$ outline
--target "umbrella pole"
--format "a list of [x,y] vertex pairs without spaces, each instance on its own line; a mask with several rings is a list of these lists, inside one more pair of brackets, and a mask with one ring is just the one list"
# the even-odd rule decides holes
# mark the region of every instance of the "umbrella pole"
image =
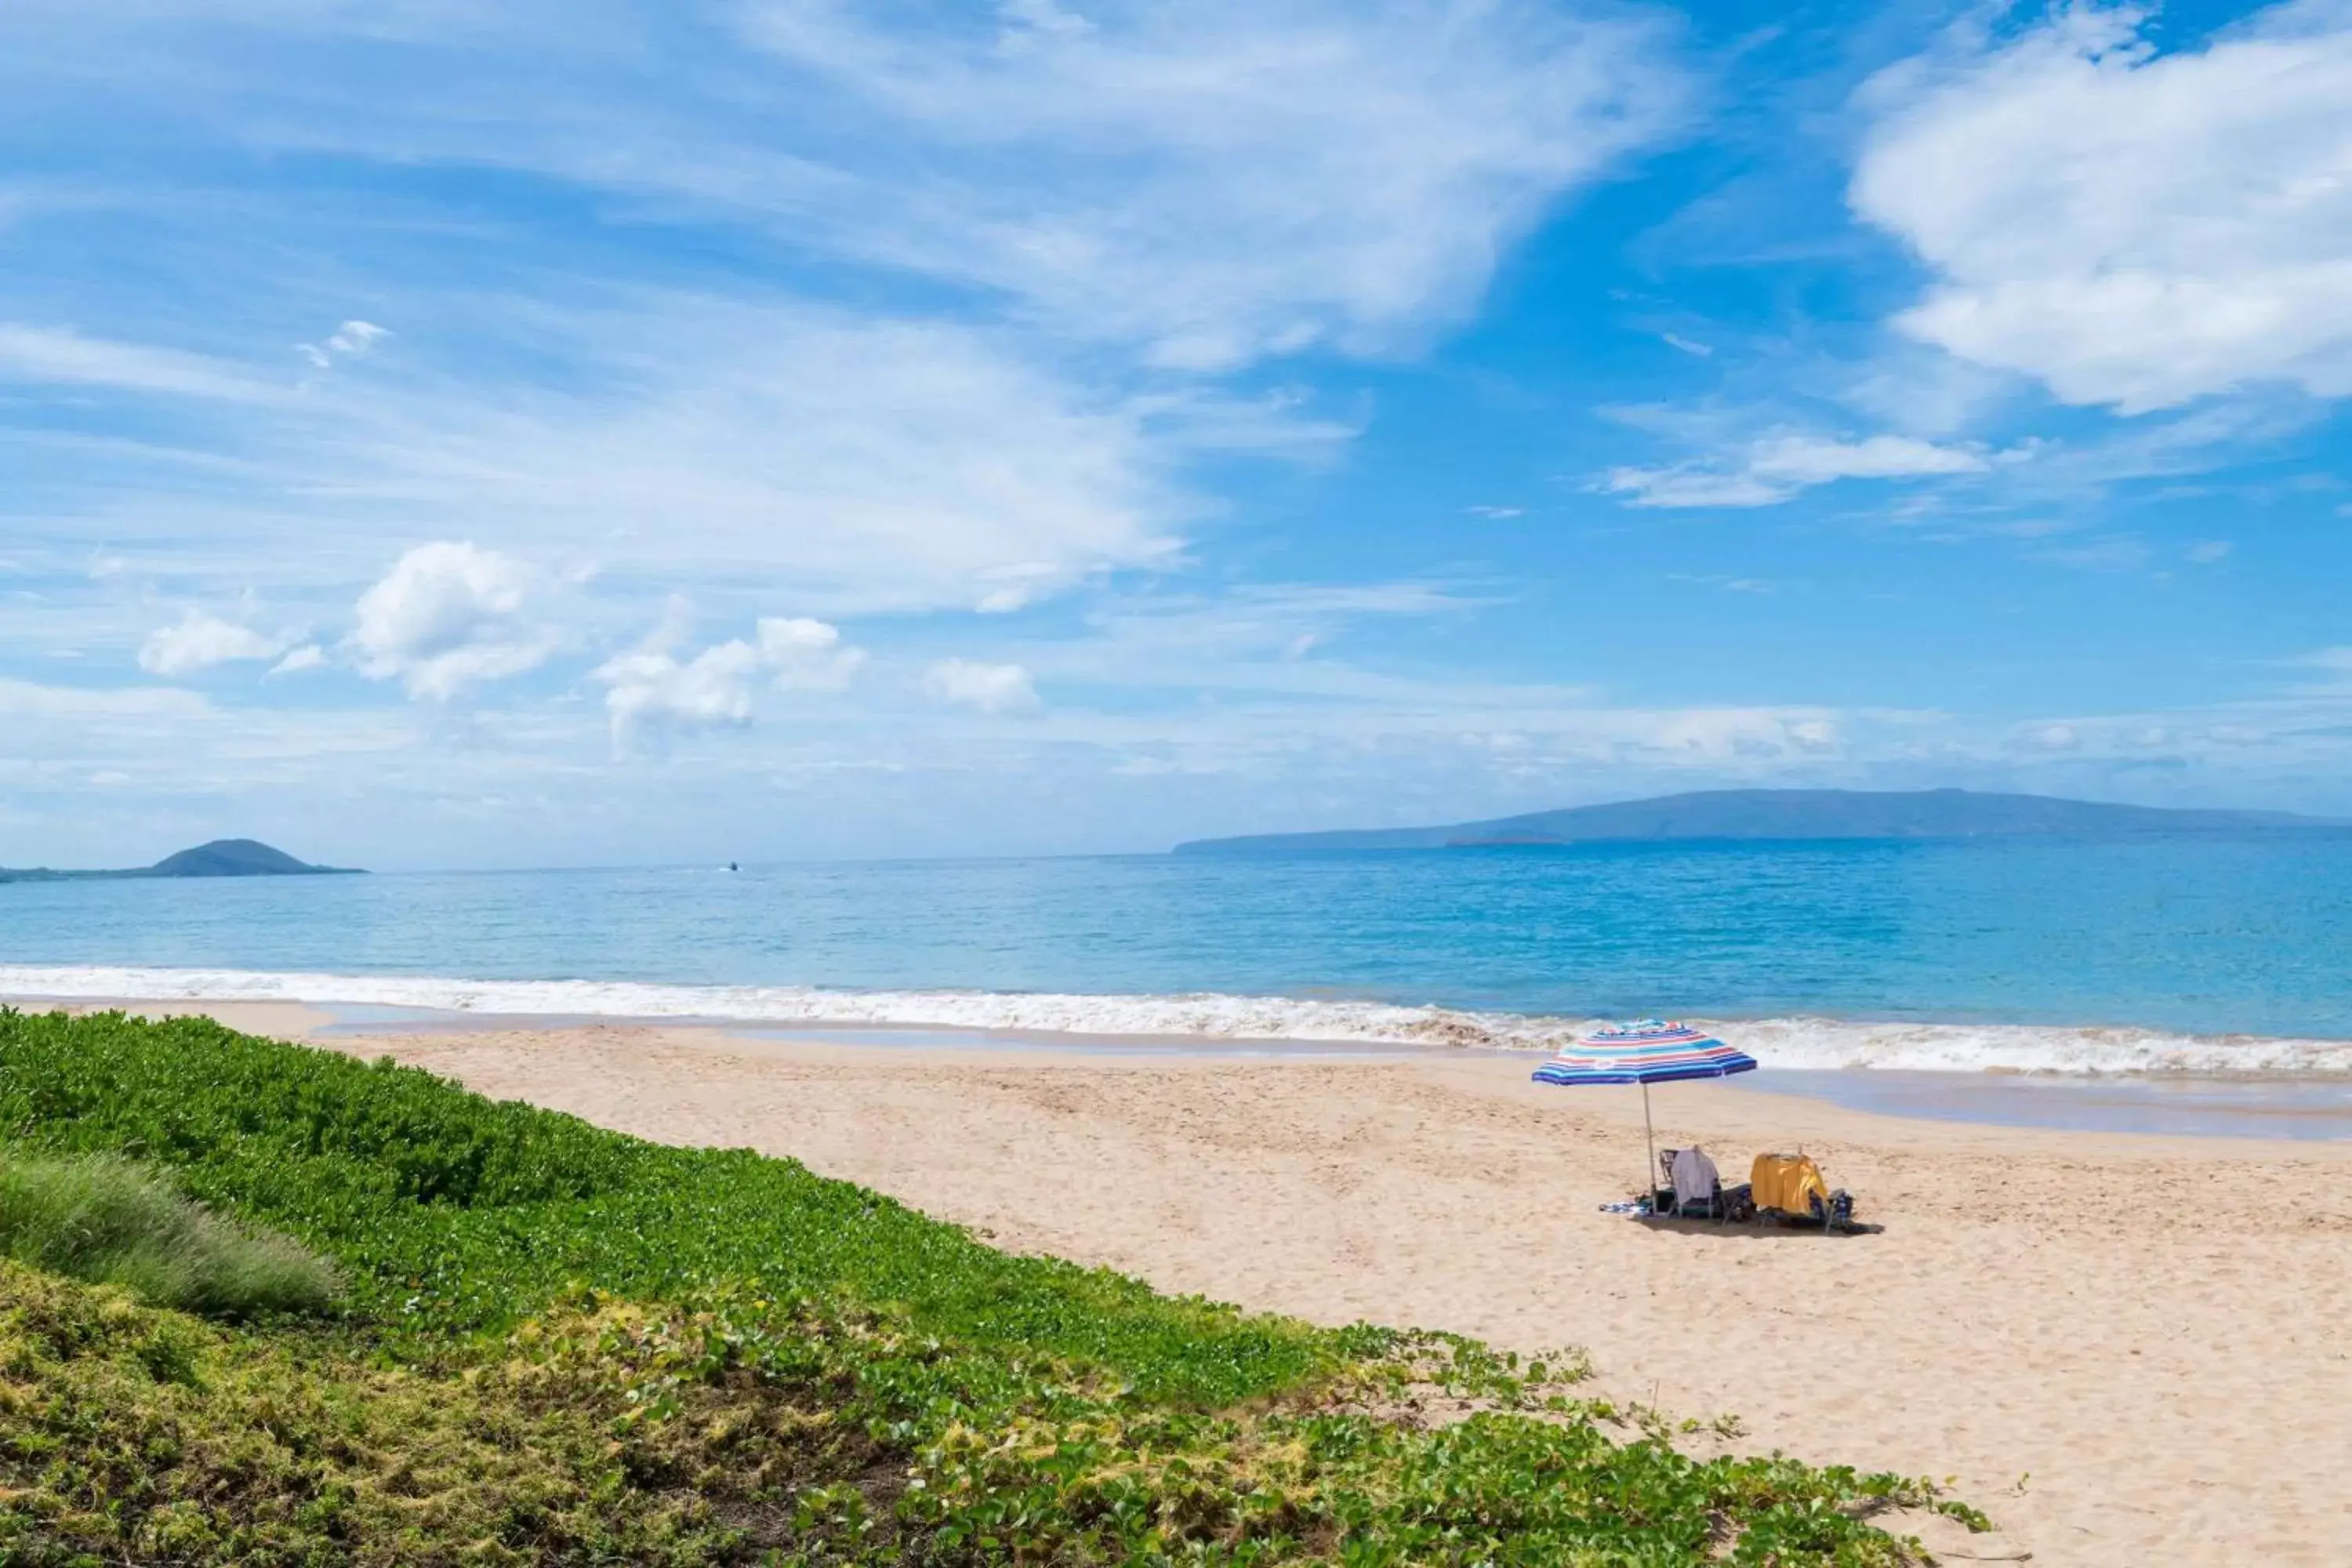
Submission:
[[1643,1079],[1642,1086],[1644,1109],[1646,1163],[1643,1192],[1651,1196],[1654,1209],[1654,1195],[1657,1185],[1657,1173],[1648,1082]]

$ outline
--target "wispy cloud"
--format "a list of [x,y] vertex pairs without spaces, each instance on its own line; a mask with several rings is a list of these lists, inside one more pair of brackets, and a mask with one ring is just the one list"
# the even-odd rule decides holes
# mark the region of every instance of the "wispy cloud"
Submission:
[[1140,342],[1156,363],[1216,369],[1320,342],[1378,351],[1459,316],[1483,286],[1495,252],[1559,195],[1673,125],[1686,94],[1660,27],[1635,13],[1581,16],[1531,3],[1344,5],[1310,0],[1272,7],[1222,0],[1176,12],[1122,3],[1091,7],[1081,26],[1042,25],[1027,11],[1005,9],[999,27],[886,31],[824,0],[767,0],[746,13],[755,43],[835,94],[851,136],[891,158],[921,145],[931,173],[889,216],[828,209],[836,241],[890,261],[1009,291],[1060,324]]
[[21,719],[93,720],[101,721],[129,717],[166,715],[189,716],[211,712],[211,704],[195,693],[164,687],[68,687],[0,677],[0,712]]
[[[1577,12],[1526,0],[1362,5],[1308,0],[1272,6],[1218,0],[1176,12],[1120,0],[1077,13],[1034,5],[950,22],[899,12],[887,26],[833,0],[755,0],[692,23],[649,6],[518,4],[452,22],[445,7],[192,7],[101,3],[18,14],[19,45],[40,39],[47,69],[0,78],[68,114],[63,79],[168,116],[184,112],[191,76],[221,85],[205,132],[257,148],[331,149],[395,162],[452,162],[526,171],[678,210],[764,226],[836,255],[916,271],[1003,296],[1055,330],[1136,344],[1154,363],[1215,369],[1322,342],[1376,353],[1413,342],[1472,305],[1499,251],[1559,197],[1677,125],[1690,91],[1664,21],[1633,10]],[[362,103],[322,87],[362,64],[403,81]]]
[[212,437],[239,452],[244,467],[209,486],[160,485],[128,506],[119,485],[86,486],[54,503],[83,509],[77,532],[138,544],[138,560],[186,558],[247,582],[256,562],[299,560],[306,574],[373,573],[388,529],[420,542],[465,537],[555,565],[593,559],[652,596],[719,583],[841,610],[1009,607],[1062,592],[1100,571],[1172,561],[1181,526],[1204,513],[1159,445],[1154,410],[1120,394],[1093,395],[1035,363],[1000,333],[947,323],[859,319],[774,299],[760,308],[704,299],[646,296],[598,309],[546,305],[515,321],[481,321],[481,339],[513,355],[561,359],[570,374],[561,387],[446,367],[413,348],[397,373],[322,381],[299,404]]
[[338,360],[360,357],[368,353],[377,342],[391,335],[387,329],[362,320],[351,320],[343,322],[338,330],[320,343],[306,342],[297,345],[298,351],[316,370],[331,369]]
[[170,679],[187,676],[226,662],[276,660],[289,642],[284,636],[272,636],[193,608],[177,622],[156,629],[142,642],[137,658],[141,668]]
[[1620,467],[1606,471],[1598,488],[1626,498],[1630,505],[1657,508],[1748,508],[1780,504],[1809,489],[1846,479],[1897,479],[1981,474],[1992,467],[1997,457],[1977,448],[1932,443],[1907,437],[1879,435],[1853,440],[1785,434],[1754,441],[1725,460],[1655,468]]
[[194,353],[84,335],[77,331],[0,322],[0,379],[50,385],[100,387],[129,393],[259,403],[276,401],[286,395],[284,390],[244,373],[238,367]]
[[2130,573],[2145,569],[2150,562],[2150,551],[2145,540],[2127,534],[2108,534],[2060,542],[2042,542],[2025,552],[2030,559],[2076,569],[2105,573]]

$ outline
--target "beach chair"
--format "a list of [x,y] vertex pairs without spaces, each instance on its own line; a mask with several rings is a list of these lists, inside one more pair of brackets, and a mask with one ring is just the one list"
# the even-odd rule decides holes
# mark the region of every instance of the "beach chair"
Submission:
[[1679,1200],[1674,1176],[1674,1163],[1683,1151],[1676,1149],[1660,1151],[1659,1161],[1660,1176],[1653,1205],[1654,1212],[1673,1217],[1722,1220],[1727,1215],[1724,1191],[1719,1177],[1713,1184],[1709,1195],[1704,1200],[1695,1199],[1685,1202]]

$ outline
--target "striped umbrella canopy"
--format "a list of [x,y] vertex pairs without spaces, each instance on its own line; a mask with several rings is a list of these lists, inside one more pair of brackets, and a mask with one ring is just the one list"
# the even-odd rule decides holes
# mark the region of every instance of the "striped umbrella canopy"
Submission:
[[1657,1172],[1648,1086],[1654,1082],[1721,1078],[1756,1069],[1759,1064],[1751,1056],[1685,1023],[1644,1020],[1596,1030],[1579,1038],[1534,1072],[1535,1081],[1566,1087],[1639,1083],[1643,1088],[1648,1163],[1643,1190],[1647,1193],[1656,1186]]

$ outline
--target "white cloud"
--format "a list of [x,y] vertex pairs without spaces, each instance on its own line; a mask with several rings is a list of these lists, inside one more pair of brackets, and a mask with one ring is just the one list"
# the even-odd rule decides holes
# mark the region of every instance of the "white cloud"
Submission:
[[1662,341],[1670,346],[1693,356],[1704,358],[1712,356],[1716,350],[1710,345],[1688,339],[1673,332],[1664,332],[1660,334]]
[[938,701],[971,707],[984,712],[993,713],[1038,707],[1039,701],[1030,671],[1019,664],[999,664],[968,661],[957,657],[935,662],[925,670],[922,684],[925,692]]
[[2226,540],[2210,540],[2195,542],[2185,551],[2187,559],[2195,563],[2203,564],[2216,563],[2225,559],[2231,553],[2233,547],[2232,542]]
[[761,651],[740,638],[713,646],[683,662],[666,651],[646,647],[614,657],[593,672],[594,679],[607,685],[606,706],[616,743],[647,721],[661,721],[687,728],[749,724],[752,716],[752,684],[761,667]]
[[199,610],[189,609],[178,623],[157,628],[142,643],[136,657],[141,668],[167,679],[178,679],[226,662],[273,659],[286,647],[283,637],[274,637]]
[[245,374],[235,366],[194,353],[87,336],[72,331],[0,322],[0,379],[54,384],[103,386],[121,391],[247,402],[266,402],[281,396],[280,390]]
[[355,357],[367,353],[378,340],[390,335],[388,329],[362,320],[351,320],[343,322],[336,332],[328,339],[326,346],[336,353]]
[[1664,509],[1720,507],[1745,508],[1779,504],[1797,493],[1792,488],[1770,484],[1743,472],[1725,473],[1689,465],[1673,468],[1648,469],[1633,467],[1614,467],[1604,473],[1599,487],[1606,492],[1626,497],[1628,505]]
[[1938,280],[1897,322],[1906,332],[1969,360],[2036,376],[2063,401],[2139,413],[2262,381],[2288,382],[2319,395],[2352,395],[2352,12],[2318,1],[2273,7],[2200,49],[2160,55],[2140,37],[2141,11],[2075,6],[2009,42],[1969,45],[1886,72],[1864,94],[1875,115],[1850,190],[1856,213],[1906,241]]
[[648,723],[683,729],[748,725],[753,719],[755,689],[761,674],[770,674],[775,689],[804,693],[828,693],[845,690],[867,658],[862,649],[844,644],[837,626],[805,617],[763,617],[757,622],[756,642],[732,638],[683,659],[673,649],[690,629],[690,608],[682,598],[674,598],[661,626],[636,649],[612,658],[591,676],[607,686],[606,705],[616,746]]
[[1879,479],[1978,473],[1990,466],[1983,453],[1905,437],[1880,435],[1853,443],[1804,437],[1776,437],[1758,443],[1748,454],[1748,471],[1769,480],[1804,488],[1849,478]]
[[525,616],[526,605],[543,584],[541,574],[525,563],[469,542],[438,542],[411,548],[356,604],[356,623],[349,640],[361,673],[371,680],[401,679],[411,697],[445,701],[470,686],[521,673],[542,664],[557,645],[552,632]]
[[318,644],[310,643],[293,647],[284,654],[268,673],[272,676],[290,674],[324,667],[328,661],[325,652]]
[[1976,474],[1987,471],[1994,460],[1978,448],[1933,443],[1907,437],[1879,435],[1853,442],[1803,436],[1780,436],[1756,441],[1734,455],[1728,466],[1688,464],[1662,468],[1613,468],[1601,476],[1601,489],[1630,498],[1627,504],[1652,508],[1753,507],[1779,504],[1807,489],[1849,479],[1885,479]]
[[378,341],[391,335],[389,329],[361,320],[347,320],[321,343],[307,342],[296,345],[299,352],[317,369],[331,369],[339,358],[355,358],[366,355]]
[[867,658],[862,649],[843,645],[838,628],[824,622],[807,618],[762,617],[758,624],[758,646],[762,663],[774,672],[773,683],[779,689],[825,692],[845,689]]

